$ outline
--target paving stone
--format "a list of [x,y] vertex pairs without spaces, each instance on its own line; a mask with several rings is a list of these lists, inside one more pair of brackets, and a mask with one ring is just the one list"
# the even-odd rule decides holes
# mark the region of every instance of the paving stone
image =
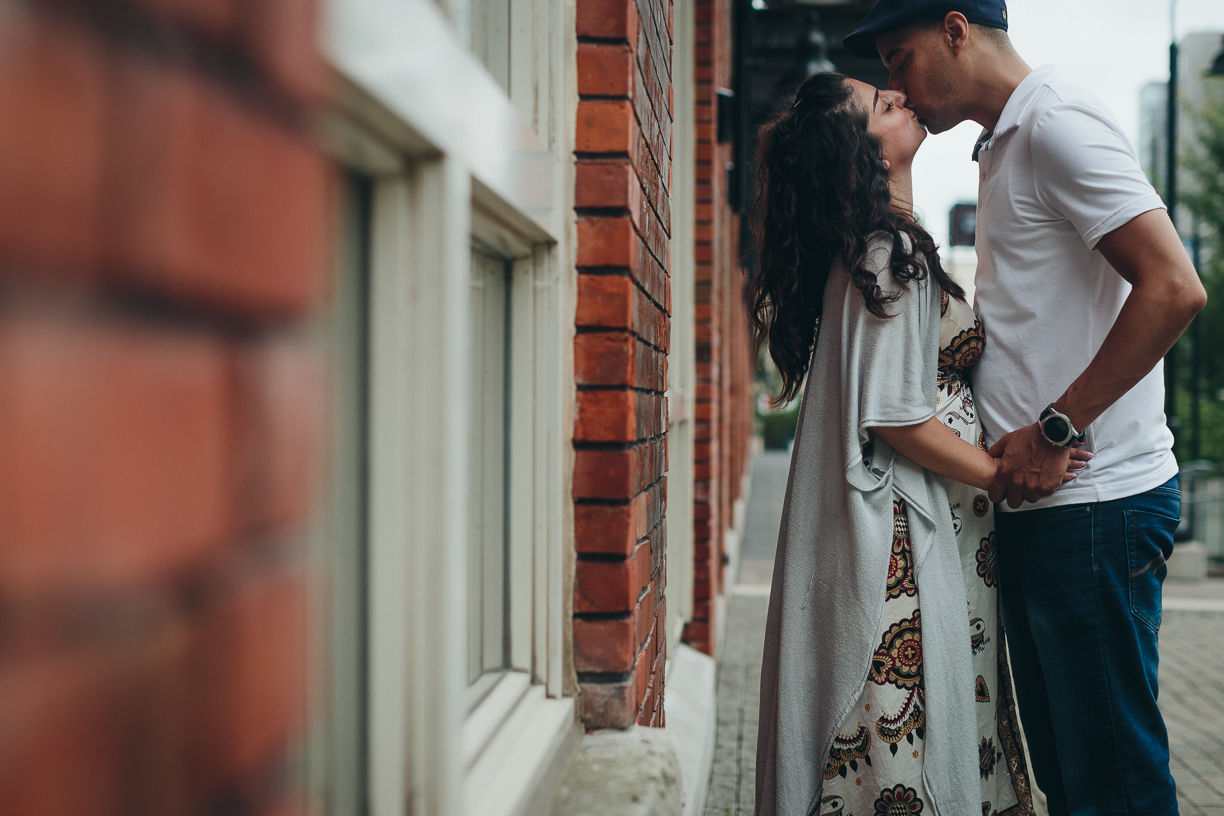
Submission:
[[[789,460],[788,453],[768,452],[754,458],[752,489],[747,510],[740,573],[729,594],[727,609],[727,634],[718,669],[718,725],[711,782],[704,816],[752,816],[755,786],[755,757],[760,669],[768,597],[759,590],[770,578]],[[1199,611],[1177,608],[1182,599],[1224,599],[1224,578],[1195,582],[1167,582],[1164,595],[1173,601],[1165,607],[1161,629],[1160,702],[1169,732],[1172,773],[1178,784],[1181,816],[1224,816],[1224,605]],[[750,591],[735,589],[747,585]]]

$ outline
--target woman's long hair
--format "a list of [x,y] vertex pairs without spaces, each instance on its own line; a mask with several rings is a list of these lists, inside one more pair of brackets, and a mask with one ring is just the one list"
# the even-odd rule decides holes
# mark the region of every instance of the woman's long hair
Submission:
[[767,339],[770,354],[781,375],[783,389],[776,402],[787,403],[797,395],[815,347],[826,282],[834,261],[840,258],[873,315],[887,317],[886,304],[897,298],[884,295],[874,274],[864,267],[869,239],[875,233],[887,233],[894,241],[890,261],[893,276],[904,284],[930,273],[944,292],[963,300],[963,292],[941,267],[933,239],[913,218],[894,209],[879,141],[868,132],[868,114],[856,101],[852,89],[842,74],[827,72],[809,76],[798,90],[793,108],[777,115],[760,130],[756,196],[752,214],[752,227],[758,250],[759,267],[746,292],[755,355]]

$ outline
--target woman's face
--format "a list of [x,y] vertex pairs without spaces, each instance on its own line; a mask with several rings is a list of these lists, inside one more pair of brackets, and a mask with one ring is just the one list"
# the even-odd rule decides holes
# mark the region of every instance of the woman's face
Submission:
[[916,114],[905,106],[906,97],[900,92],[888,90],[879,90],[858,80],[848,79],[862,106],[868,113],[868,131],[881,142],[882,157],[893,168],[909,166],[917,150],[928,134],[919,123]]

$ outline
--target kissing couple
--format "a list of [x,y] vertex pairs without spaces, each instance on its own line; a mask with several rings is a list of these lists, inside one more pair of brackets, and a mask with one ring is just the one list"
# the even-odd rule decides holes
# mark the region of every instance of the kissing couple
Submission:
[[[1033,780],[1046,796],[1050,815],[1177,814],[1166,731],[1156,700],[1161,590],[1180,512],[1178,469],[1163,408],[1162,358],[1206,302],[1205,292],[1162,203],[1112,114],[1090,92],[1063,81],[1051,66],[1031,70],[1011,44],[1003,0],[881,0],[845,42],[850,53],[884,61],[890,77],[887,91],[829,72],[808,77],[793,102],[761,130],[755,232],[760,265],[747,291],[754,340],[767,348],[783,379],[782,401],[803,395],[779,537],[764,646],[757,768],[756,816],[1018,816],[1035,812],[1020,726],[1030,749]],[[923,141],[969,119],[984,127],[971,158],[979,164],[976,295],[972,305],[941,265],[934,240],[913,217],[912,162]]]

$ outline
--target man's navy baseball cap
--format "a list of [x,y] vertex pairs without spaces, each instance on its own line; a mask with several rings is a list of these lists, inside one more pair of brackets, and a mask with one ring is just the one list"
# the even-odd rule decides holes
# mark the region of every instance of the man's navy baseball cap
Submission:
[[998,28],[1006,31],[1008,27],[1008,14],[1005,0],[879,0],[857,29],[843,39],[843,44],[850,53],[863,58],[874,59],[879,57],[874,40],[878,35],[917,23],[943,20],[948,13],[955,11],[964,15],[969,23]]

